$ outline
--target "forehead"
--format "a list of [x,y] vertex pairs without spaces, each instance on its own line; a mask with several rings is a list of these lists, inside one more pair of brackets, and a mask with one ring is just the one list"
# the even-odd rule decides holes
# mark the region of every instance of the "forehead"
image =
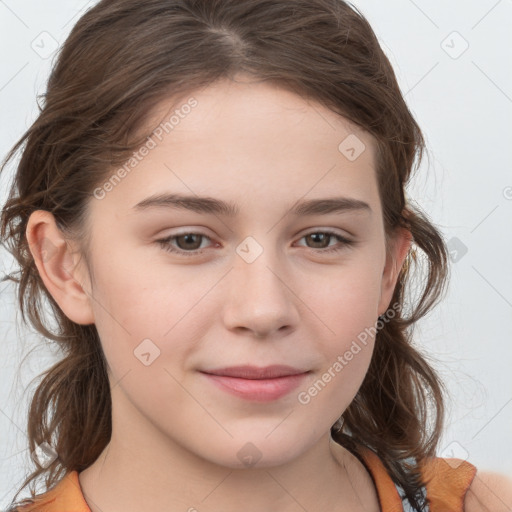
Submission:
[[133,207],[142,197],[166,190],[180,193],[216,196],[239,203],[240,197],[247,199],[252,198],[261,205],[274,201],[290,203],[307,194],[325,197],[326,193],[347,190],[368,202],[368,195],[377,194],[374,165],[374,141],[371,135],[328,108],[268,82],[240,77],[236,81],[224,79],[198,91],[162,100],[149,112],[143,130],[150,137],[143,157],[132,163],[126,175],[108,196],[109,200],[121,201]]
[[[233,143],[245,137],[271,138],[275,134],[295,136],[302,139],[306,136],[315,144],[325,140],[327,146],[332,146],[332,137],[353,134],[360,138],[368,147],[373,145],[373,137],[360,127],[316,101],[306,98],[292,91],[289,86],[281,85],[240,74],[234,79],[223,78],[202,89],[175,97],[171,97],[161,100],[148,114],[143,127],[144,133],[166,127],[164,137],[172,131],[175,139],[182,133],[187,135],[188,142],[192,142],[195,134],[202,144],[206,134],[219,138],[227,134]],[[278,146],[287,141],[272,138],[272,146]],[[192,108],[188,107],[192,100],[195,104]]]

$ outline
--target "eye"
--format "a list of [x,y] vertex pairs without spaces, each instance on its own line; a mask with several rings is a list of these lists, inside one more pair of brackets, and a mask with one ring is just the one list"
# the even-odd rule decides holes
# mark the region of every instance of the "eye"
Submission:
[[[204,253],[201,247],[201,239],[212,240],[208,236],[201,233],[193,232],[187,232],[180,234],[170,236],[156,241],[163,249],[169,252],[185,256],[192,256]],[[333,231],[327,230],[313,231],[300,238],[313,241],[314,246],[308,249],[318,249],[318,252],[323,253],[341,252],[345,247],[355,245],[356,242],[345,237]],[[337,239],[339,243],[329,248],[329,242],[334,239]],[[177,244],[177,248],[173,245],[173,241]]]
[[[329,230],[323,230],[321,231],[314,231],[305,235],[301,238],[312,240],[316,247],[308,247],[314,249],[320,249],[319,253],[326,253],[339,252],[345,248],[345,247],[355,245],[356,242],[345,237],[336,232]],[[339,244],[329,247],[328,244],[333,238],[338,240]],[[324,245],[327,240],[327,246]]]
[[[203,250],[196,250],[201,246],[200,242],[198,246],[198,239],[205,238],[209,240],[211,239],[202,233],[189,232],[176,235],[172,235],[164,239],[157,240],[156,242],[160,244],[164,250],[186,256],[191,256],[203,253]],[[179,247],[176,249],[171,243],[175,239]],[[185,250],[190,249],[192,250]]]

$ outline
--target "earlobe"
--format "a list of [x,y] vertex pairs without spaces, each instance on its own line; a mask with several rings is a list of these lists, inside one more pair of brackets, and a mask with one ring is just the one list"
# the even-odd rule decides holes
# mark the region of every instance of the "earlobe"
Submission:
[[27,224],[26,235],[29,248],[40,276],[47,289],[66,316],[72,321],[78,324],[86,325],[94,323],[94,318],[90,298],[90,290],[86,289],[84,281],[89,281],[87,272],[80,273],[75,260],[77,255],[72,251],[72,247],[63,236],[56,223],[54,216],[48,211],[38,210],[32,213]]
[[386,257],[386,262],[382,277],[381,288],[381,294],[378,311],[379,316],[384,314],[389,307],[396,285],[398,278],[406,257],[410,249],[412,242],[412,235],[406,228],[399,228],[396,232],[390,244],[390,248]]

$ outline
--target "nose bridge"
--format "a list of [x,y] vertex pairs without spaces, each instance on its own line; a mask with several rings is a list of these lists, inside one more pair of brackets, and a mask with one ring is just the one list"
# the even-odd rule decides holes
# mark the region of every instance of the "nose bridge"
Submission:
[[267,234],[264,241],[261,235],[257,239],[253,236],[248,236],[237,246],[236,251],[238,257],[235,264],[235,272],[237,276],[244,284],[243,289],[255,298],[261,293],[269,300],[277,300],[273,295],[282,296],[287,295],[282,288],[284,286],[279,274],[285,272],[284,265],[280,264],[280,260],[278,250],[272,240],[272,236]]
[[231,286],[235,290],[230,295],[232,301],[228,306],[226,320],[230,327],[244,327],[258,333],[267,334],[286,325],[294,325],[298,317],[292,291],[293,287],[287,280],[286,265],[282,264],[284,260],[280,257],[279,250],[272,241],[272,235],[259,237],[259,240],[266,239],[262,244],[253,236],[246,237],[236,248],[237,255],[231,275]]

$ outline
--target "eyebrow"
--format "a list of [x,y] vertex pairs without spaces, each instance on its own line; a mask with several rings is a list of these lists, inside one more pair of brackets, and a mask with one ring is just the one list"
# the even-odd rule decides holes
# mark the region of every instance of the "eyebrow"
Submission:
[[[223,201],[215,198],[209,197],[192,196],[177,194],[155,194],[137,203],[133,208],[137,211],[141,211],[154,208],[168,208],[188,210],[199,213],[222,215],[228,217],[235,217],[239,212],[239,208],[235,203]],[[357,211],[365,211],[371,213],[371,208],[369,204],[365,202],[354,198],[340,197],[305,200],[299,201],[290,208],[290,214],[298,216],[325,215],[329,214],[350,212]]]

